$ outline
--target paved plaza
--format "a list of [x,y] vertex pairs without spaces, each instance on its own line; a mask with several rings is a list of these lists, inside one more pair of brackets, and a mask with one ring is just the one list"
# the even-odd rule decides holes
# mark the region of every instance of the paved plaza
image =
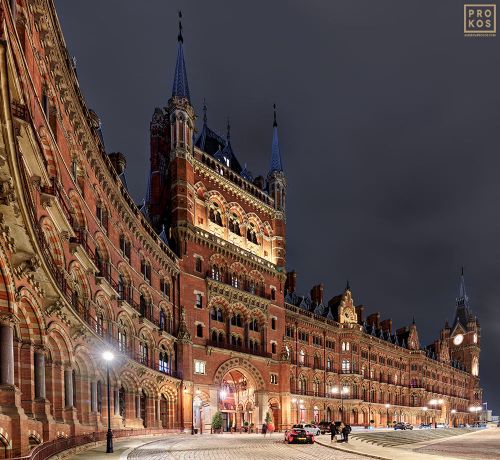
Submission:
[[316,444],[312,445],[288,445],[283,442],[284,434],[274,434],[273,436],[253,435],[223,434],[225,435],[207,435],[190,438],[173,438],[155,441],[134,449],[128,456],[128,460],[189,460],[193,459],[214,460],[245,460],[280,459],[284,460],[297,459],[365,460],[366,457],[336,450]]
[[94,447],[68,458],[76,460],[186,460],[194,459],[203,460],[251,460],[292,459],[361,460],[374,457],[379,459],[396,460],[489,460],[500,459],[500,429],[493,428],[464,434],[455,435],[444,439],[439,436],[433,436],[427,431],[414,431],[411,436],[421,437],[421,442],[404,443],[405,433],[401,437],[402,443],[398,446],[394,445],[392,431],[373,433],[375,438],[386,437],[391,440],[390,446],[362,441],[354,435],[348,445],[342,444],[331,445],[329,435],[319,436],[315,445],[288,445],[283,442],[283,434],[278,433],[265,437],[256,434],[186,435],[172,434],[167,436],[120,439],[115,440],[115,453],[107,456],[104,452],[105,446]]

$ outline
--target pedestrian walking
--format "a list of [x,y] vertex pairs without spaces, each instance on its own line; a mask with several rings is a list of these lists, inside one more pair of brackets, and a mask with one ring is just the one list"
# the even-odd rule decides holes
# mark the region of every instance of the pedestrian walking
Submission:
[[337,428],[334,422],[330,422],[330,427],[329,425],[331,437],[331,442],[333,442],[333,440],[337,441],[336,435],[337,437],[338,431],[337,433]]
[[352,430],[350,426],[351,425],[345,425],[342,430],[343,438],[343,442],[348,443],[348,441],[349,435]]
[[265,438],[267,431],[267,425],[265,422],[262,426],[262,432]]

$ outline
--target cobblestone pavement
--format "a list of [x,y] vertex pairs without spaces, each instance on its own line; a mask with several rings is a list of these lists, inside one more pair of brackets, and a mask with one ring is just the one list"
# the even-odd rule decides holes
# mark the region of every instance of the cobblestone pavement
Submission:
[[436,458],[444,457],[449,455],[457,458],[481,460],[496,460],[500,459],[500,428],[489,428],[475,434],[439,442],[439,443],[415,449],[415,452],[431,454],[436,455]]
[[265,438],[261,435],[241,434],[206,435],[191,437],[173,438],[155,441],[136,448],[128,456],[128,460],[189,460],[193,459],[212,460],[265,460],[278,459],[282,460],[299,459],[310,460],[314,459],[343,460],[367,460],[364,456],[342,452],[315,444],[311,445],[288,445],[283,442],[283,434],[276,434]]

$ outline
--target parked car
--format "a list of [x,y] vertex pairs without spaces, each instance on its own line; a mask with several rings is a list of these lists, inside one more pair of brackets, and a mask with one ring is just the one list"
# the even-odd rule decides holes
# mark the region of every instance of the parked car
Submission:
[[413,430],[413,425],[403,422],[399,422],[394,425],[394,430]]
[[301,424],[294,424],[292,428],[302,429],[313,435],[317,436],[320,435],[321,431],[316,425],[300,423]]
[[448,424],[442,423],[436,423],[436,428],[448,428]]
[[330,423],[332,422],[323,421],[319,423],[318,428],[320,429],[321,433],[321,434],[330,433]]
[[301,428],[296,428],[295,427],[285,432],[285,442],[288,443],[310,443],[310,444],[314,443],[314,435]]
[[431,429],[431,424],[429,423],[422,423],[419,425],[419,429]]

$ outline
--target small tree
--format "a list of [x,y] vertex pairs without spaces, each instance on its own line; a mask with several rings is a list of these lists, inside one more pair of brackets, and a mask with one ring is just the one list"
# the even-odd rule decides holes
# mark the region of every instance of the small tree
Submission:
[[212,429],[217,431],[221,429],[222,427],[223,422],[223,418],[221,412],[217,411],[212,418],[212,424],[211,422]]
[[266,424],[268,424],[272,422],[273,420],[269,412],[270,411],[266,412],[265,420]]

